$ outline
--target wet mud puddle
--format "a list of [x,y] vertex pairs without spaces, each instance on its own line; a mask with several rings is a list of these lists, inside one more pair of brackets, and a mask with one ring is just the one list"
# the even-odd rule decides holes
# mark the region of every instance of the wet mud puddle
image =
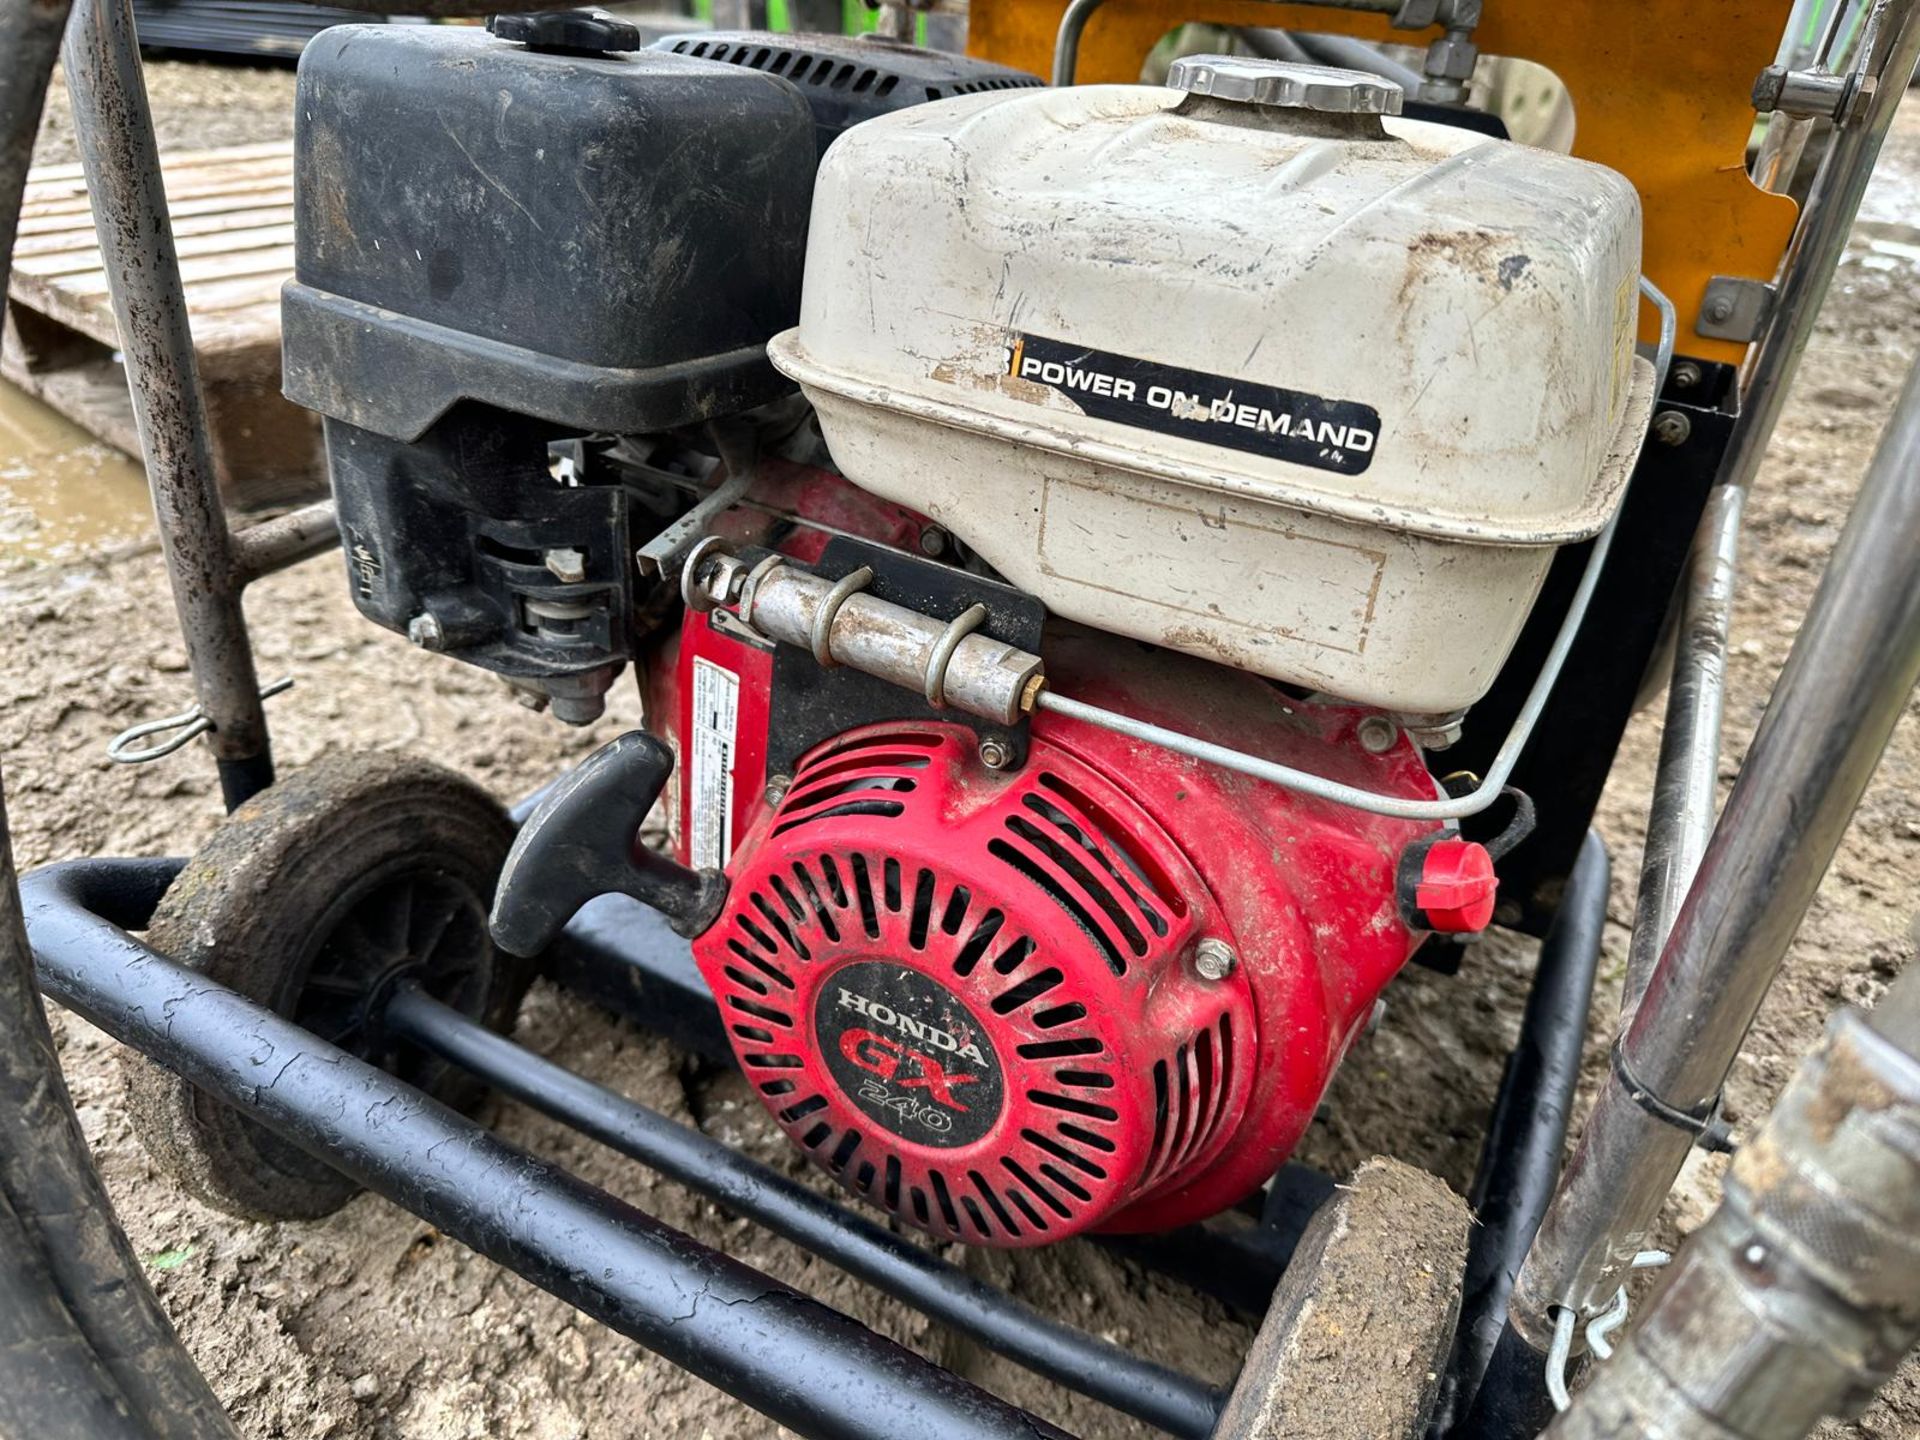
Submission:
[[153,522],[144,473],[138,464],[10,384],[0,380],[0,574],[36,566],[72,563],[133,545],[152,537]]

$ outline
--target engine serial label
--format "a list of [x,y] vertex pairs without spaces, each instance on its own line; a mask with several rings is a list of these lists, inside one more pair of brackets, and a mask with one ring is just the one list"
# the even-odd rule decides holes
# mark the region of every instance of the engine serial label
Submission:
[[1372,406],[1137,359],[1035,335],[1015,335],[1005,353],[1006,375],[1053,389],[1090,417],[1348,475],[1360,475],[1370,466],[1379,438],[1380,416]]
[[886,962],[859,962],[840,969],[823,986],[814,1005],[815,1038],[829,1071],[855,1106],[889,1131],[906,1140],[937,1148],[953,1148],[973,1143],[989,1133],[1003,1108],[1004,1081],[993,1043],[962,1002],[938,982],[913,969]]
[[738,717],[739,677],[732,672],[704,658],[695,657],[692,668],[689,816],[690,820],[689,855],[695,869],[721,869],[728,863],[733,851],[734,773]]

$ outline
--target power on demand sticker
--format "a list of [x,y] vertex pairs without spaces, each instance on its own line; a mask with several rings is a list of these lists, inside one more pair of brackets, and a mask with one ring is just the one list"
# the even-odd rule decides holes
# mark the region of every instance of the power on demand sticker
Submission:
[[707,659],[695,657],[692,668],[689,854],[695,869],[723,868],[729,861],[733,847],[734,771],[738,719],[739,677]]
[[1014,336],[1005,354],[1007,376],[1049,387],[1091,417],[1347,475],[1359,475],[1369,467],[1380,436],[1380,416],[1372,406],[1146,361],[1035,335]]

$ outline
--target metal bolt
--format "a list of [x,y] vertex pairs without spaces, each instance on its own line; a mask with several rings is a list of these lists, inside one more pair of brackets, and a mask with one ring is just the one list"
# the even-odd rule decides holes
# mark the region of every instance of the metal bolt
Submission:
[[941,556],[947,550],[947,535],[941,528],[936,526],[928,526],[920,531],[918,538],[918,545],[922,554],[930,558]]
[[1687,415],[1678,411],[1668,410],[1656,415],[1652,428],[1654,437],[1661,443],[1668,446],[1680,446],[1689,439],[1691,432],[1691,422]]
[[414,645],[433,651],[441,650],[445,643],[445,634],[441,621],[432,612],[423,612],[410,620],[407,631],[408,638]]
[[1688,360],[1684,360],[1674,364],[1671,375],[1671,382],[1676,389],[1692,389],[1701,384],[1704,378],[1703,372],[1698,363]]
[[764,791],[765,799],[769,805],[778,806],[785,798],[792,784],[792,777],[782,774],[775,774],[768,779]]
[[1014,757],[1012,748],[1004,739],[989,736],[981,740],[979,747],[979,756],[983,765],[992,770],[1002,770],[1012,765]]
[[1216,938],[1206,938],[1199,942],[1195,950],[1193,963],[1195,972],[1203,979],[1216,982],[1224,980],[1231,976],[1237,964],[1237,957],[1233,949],[1225,942]]
[[1787,79],[1788,67],[1781,65],[1771,65],[1764,68],[1756,78],[1751,93],[1751,101],[1754,109],[1761,114],[1771,113],[1778,105]]
[[1708,319],[1716,323],[1724,323],[1732,317],[1735,307],[1733,297],[1722,294],[1714,297],[1706,306],[1705,313]]
[[1385,754],[1393,748],[1399,737],[1398,727],[1384,716],[1370,715],[1361,721],[1357,729],[1356,736],[1362,748],[1372,754]]

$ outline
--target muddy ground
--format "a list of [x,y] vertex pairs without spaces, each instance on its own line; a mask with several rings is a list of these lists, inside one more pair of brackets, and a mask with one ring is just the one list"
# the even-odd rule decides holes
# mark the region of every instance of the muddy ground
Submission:
[[[113,1197],[170,1313],[247,1436],[398,1440],[751,1437],[775,1432],[753,1413],[480,1260],[391,1205],[365,1196],[321,1224],[243,1224],[178,1197],[152,1169],[122,1114],[113,1042],[72,1017],[56,1017],[67,1073]],[[102,747],[119,728],[181,708],[188,677],[151,539],[124,553],[55,565],[0,553],[0,750],[22,868],[73,855],[183,853],[205,838],[221,817],[209,764],[197,751],[133,770],[109,765]],[[1899,237],[1920,219],[1920,110],[1901,123],[1869,210],[1881,224],[1861,234],[1829,302],[1751,508],[1729,674],[1727,779],[1732,777],[1844,519],[1859,475],[1920,336],[1913,246]],[[489,678],[422,654],[356,617],[330,556],[259,584],[247,599],[263,675],[294,674],[298,688],[272,705],[278,760],[289,769],[353,748],[409,748],[465,771],[504,799],[519,796],[637,719],[637,701],[623,689],[605,722],[579,733],[509,704]],[[1425,1165],[1462,1190],[1471,1176],[1481,1125],[1520,1014],[1533,946],[1496,937],[1451,980],[1414,969],[1392,987],[1384,1023],[1351,1057],[1302,1158],[1338,1172],[1382,1151]],[[1738,1122],[1759,1117],[1836,1003],[1871,1003],[1914,950],[1915,895],[1920,892],[1920,732],[1908,714],[1732,1077],[1728,1108]],[[493,1104],[484,1113],[507,1136],[1089,1438],[1146,1433],[1096,1404],[1062,1395],[732,1217],[514,1106]],[[1049,1312],[1214,1380],[1227,1380],[1251,1333],[1246,1323],[1085,1244],[1031,1255],[954,1254]],[[734,1077],[706,1073],[663,1044],[543,985],[528,1000],[518,1037],[543,1053],[799,1174],[804,1171]],[[162,135],[174,144],[234,143],[286,132],[291,75],[283,71],[162,64],[152,67]],[[1596,1023],[1603,1028],[1617,1003],[1658,729],[1657,707],[1630,731],[1598,822],[1617,865]],[[1828,1433],[1889,1440],[1920,1435],[1920,1367],[1911,1364],[1860,1421]],[[1692,1166],[1670,1210],[1675,1231],[1697,1224],[1711,1206],[1718,1161]],[[68,128],[54,125],[43,158],[70,158]],[[1604,1054],[1597,1037],[1587,1058],[1589,1094]]]

